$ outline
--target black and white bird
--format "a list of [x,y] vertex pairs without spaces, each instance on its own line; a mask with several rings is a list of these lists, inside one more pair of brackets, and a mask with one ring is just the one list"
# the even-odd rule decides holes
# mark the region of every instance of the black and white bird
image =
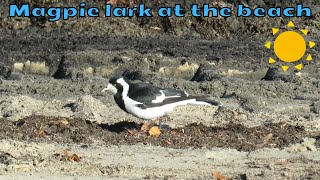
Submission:
[[212,100],[207,97],[199,96],[190,96],[187,92],[179,90],[174,89],[162,88],[146,83],[135,83],[131,82],[126,78],[121,76],[119,77],[115,77],[110,79],[107,88],[103,89],[102,92],[106,91],[110,91],[114,95],[114,99],[120,108],[126,112],[131,114],[139,118],[147,120],[154,120],[161,117],[174,110],[175,107],[183,105],[192,104],[208,105],[219,106],[223,106],[219,101]]

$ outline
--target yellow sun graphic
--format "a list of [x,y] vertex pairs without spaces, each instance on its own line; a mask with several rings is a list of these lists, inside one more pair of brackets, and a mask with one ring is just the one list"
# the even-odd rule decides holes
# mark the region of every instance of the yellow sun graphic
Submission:
[[[294,63],[294,68],[298,70],[302,70],[303,66],[302,63],[296,63],[303,58],[307,50],[307,44],[305,39],[303,35],[307,35],[308,31],[307,29],[303,29],[299,31],[302,33],[300,33],[292,30],[288,30],[283,32],[278,35],[273,43],[273,47],[275,55],[277,56],[279,60],[285,63]],[[309,41],[308,44],[309,48],[311,49],[317,44],[312,41]],[[279,30],[278,28],[272,28],[272,34],[274,35],[278,34]],[[277,63],[276,62],[275,58],[270,57],[268,62],[271,64]],[[281,66],[284,72],[288,70],[290,66],[288,65],[283,65]],[[272,42],[268,41],[265,45],[266,48],[271,49]],[[294,28],[294,23],[291,21],[287,24],[288,28]],[[312,57],[309,53],[306,58],[307,61],[312,61]]]

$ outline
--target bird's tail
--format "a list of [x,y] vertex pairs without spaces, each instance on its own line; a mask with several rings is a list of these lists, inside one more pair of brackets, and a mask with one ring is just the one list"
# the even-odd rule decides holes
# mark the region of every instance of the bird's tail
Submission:
[[209,105],[218,106],[222,106],[224,105],[220,102],[215,100],[212,100],[207,97],[194,97],[195,99],[195,103],[193,104],[202,104]]

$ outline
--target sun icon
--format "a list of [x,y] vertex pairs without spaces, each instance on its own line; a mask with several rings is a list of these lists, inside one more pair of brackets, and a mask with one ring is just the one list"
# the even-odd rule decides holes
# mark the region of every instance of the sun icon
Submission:
[[[297,32],[292,30],[288,30],[283,32],[278,35],[273,43],[273,47],[275,55],[277,56],[279,60],[285,63],[290,63],[294,63],[294,68],[298,70],[302,70],[303,66],[302,63],[297,63],[305,56],[307,49],[307,45],[306,41],[304,37],[305,36],[307,35],[308,31],[307,29],[303,29]],[[315,42],[309,40],[308,45],[311,50],[316,44]],[[274,36],[279,33],[279,29],[277,28],[272,28],[272,33]],[[270,57],[268,62],[271,64],[277,63],[276,62],[275,58]],[[287,64],[288,65],[283,65],[281,66],[284,72],[288,70],[290,66]],[[272,42],[268,41],[265,45],[266,48],[271,49]],[[287,24],[288,28],[294,28],[294,23],[291,21]],[[309,53],[306,58],[307,61],[312,61],[312,57]]]

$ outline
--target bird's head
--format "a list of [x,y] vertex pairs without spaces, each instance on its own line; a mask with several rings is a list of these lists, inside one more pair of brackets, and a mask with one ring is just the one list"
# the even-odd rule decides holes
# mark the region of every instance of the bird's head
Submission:
[[118,93],[119,92],[123,92],[123,90],[127,90],[129,89],[129,85],[130,83],[128,79],[124,77],[120,76],[121,77],[114,77],[110,79],[108,83],[107,88],[104,88],[101,92],[109,91],[110,92],[114,95]]

